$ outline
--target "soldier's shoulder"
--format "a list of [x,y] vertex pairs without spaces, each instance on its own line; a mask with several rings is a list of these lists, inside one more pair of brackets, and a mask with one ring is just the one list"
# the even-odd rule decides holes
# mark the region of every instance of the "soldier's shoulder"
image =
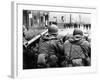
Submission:
[[70,43],[69,39],[68,41],[67,39],[64,43],[64,45],[66,45]]
[[90,46],[90,43],[88,41],[84,40],[83,41],[81,45]]

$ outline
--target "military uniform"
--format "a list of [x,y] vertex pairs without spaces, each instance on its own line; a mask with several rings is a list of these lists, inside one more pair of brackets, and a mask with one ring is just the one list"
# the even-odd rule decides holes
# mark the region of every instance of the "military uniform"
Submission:
[[[39,45],[39,52],[38,59],[37,64],[38,62],[39,67],[58,67],[59,66],[58,62],[59,64],[59,55],[63,54],[62,53],[63,47],[60,42],[57,38],[57,36],[58,28],[54,25],[53,25],[49,27],[48,30],[48,34],[43,36],[40,40]],[[44,66],[41,66],[42,65]]]
[[75,29],[73,33],[73,37],[65,42],[64,45],[64,53],[66,57],[66,63],[67,65],[65,66],[71,66],[69,65],[74,66],[89,66],[90,64],[90,56],[88,55],[92,54],[90,52],[90,46],[89,42],[82,38],[83,34],[84,33],[80,30]]

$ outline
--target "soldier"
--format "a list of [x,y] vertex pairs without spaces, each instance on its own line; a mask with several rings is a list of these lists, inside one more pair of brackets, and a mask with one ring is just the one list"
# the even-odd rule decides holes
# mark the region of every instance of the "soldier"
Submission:
[[89,55],[91,54],[90,51],[90,46],[89,42],[84,39],[83,38],[83,32],[81,30],[77,29],[75,29],[73,33],[73,37],[68,40],[64,43],[64,53],[66,57],[66,66],[90,66],[90,59]]
[[40,40],[39,45],[39,53],[37,63],[39,68],[50,67],[58,67],[59,65],[59,57],[62,53],[63,48],[62,47],[61,43],[60,42],[57,38],[58,32],[58,27],[56,25],[52,24],[52,25],[48,27],[48,34],[43,36]]

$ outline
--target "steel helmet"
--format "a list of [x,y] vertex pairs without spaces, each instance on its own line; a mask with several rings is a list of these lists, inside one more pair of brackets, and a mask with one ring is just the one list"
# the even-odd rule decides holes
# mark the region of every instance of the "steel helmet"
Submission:
[[80,40],[82,38],[83,34],[83,32],[79,29],[74,29],[73,34],[75,40]]
[[74,35],[79,35],[83,36],[83,34],[82,30],[78,29],[74,29],[73,34]]
[[58,27],[56,25],[52,24],[52,25],[48,27],[48,33],[51,34],[58,34]]

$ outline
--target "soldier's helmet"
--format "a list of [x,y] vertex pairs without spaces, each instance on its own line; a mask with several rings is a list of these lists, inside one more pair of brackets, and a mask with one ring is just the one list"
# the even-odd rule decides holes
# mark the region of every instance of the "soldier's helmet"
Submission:
[[75,40],[79,40],[82,39],[83,33],[80,29],[74,29],[73,34]]
[[82,30],[78,29],[74,29],[73,34],[74,35],[79,35],[83,36],[83,34]]
[[52,25],[48,27],[48,33],[51,34],[58,34],[58,27],[56,25],[52,24]]

